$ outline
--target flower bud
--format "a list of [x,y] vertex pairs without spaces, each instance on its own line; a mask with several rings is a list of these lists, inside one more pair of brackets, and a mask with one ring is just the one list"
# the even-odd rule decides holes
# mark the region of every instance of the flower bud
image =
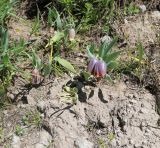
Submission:
[[35,68],[35,69],[32,70],[32,83],[33,85],[37,85],[41,83],[43,79],[42,78],[42,77],[39,72],[39,70]]
[[72,41],[75,39],[75,33],[76,35],[75,30],[76,29],[71,28],[70,30],[69,28],[69,40]]

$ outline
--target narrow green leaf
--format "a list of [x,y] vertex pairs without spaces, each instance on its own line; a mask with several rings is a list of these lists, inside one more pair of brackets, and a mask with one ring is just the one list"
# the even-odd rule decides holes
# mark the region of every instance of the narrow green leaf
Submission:
[[108,74],[107,73],[105,79],[111,82],[113,82],[113,81],[110,75]]
[[44,65],[43,71],[44,75],[45,76],[51,75],[50,74],[52,70],[52,66],[50,62],[48,64]]
[[113,46],[114,46],[118,39],[117,37],[113,39],[109,44],[108,46],[108,44],[104,42],[104,46],[100,57],[102,57],[102,58],[111,51]]
[[74,73],[76,73],[75,69],[74,68],[71,63],[64,59],[58,56],[53,59],[56,61],[65,68],[70,71]]
[[91,74],[87,72],[84,71],[81,73],[85,80],[86,81],[88,81],[91,76]]
[[62,23],[59,13],[57,11],[57,16],[56,20],[57,28],[58,30],[62,30]]
[[5,54],[2,60],[3,60],[4,65],[7,66],[9,65],[10,61],[9,56],[6,54]]
[[108,69],[116,69],[118,67],[118,63],[115,61],[111,61],[107,66]]
[[2,86],[0,86],[0,96],[1,98],[4,94],[5,95],[6,92],[4,87]]
[[4,46],[4,50],[7,51],[8,47],[8,31],[5,31],[4,37],[3,41],[4,39],[4,44],[3,42]]
[[64,37],[64,32],[57,32],[50,40],[48,44],[45,46],[47,47],[52,45],[53,43],[58,42]]
[[94,58],[95,57],[94,54],[94,50],[95,46],[92,44],[91,46],[87,46],[87,51],[88,55],[90,58]]
[[121,51],[116,51],[118,52],[114,52],[105,56],[103,59],[106,63],[110,63],[108,62],[113,61],[120,55]]
[[105,52],[106,47],[107,49],[108,44],[105,42],[103,42],[100,47],[99,50],[99,57],[103,57]]
[[1,46],[4,54],[7,50],[8,48],[8,31],[6,30],[2,27],[0,28],[1,40]]
[[141,61],[142,60],[145,53],[144,52],[144,48],[142,44],[143,43],[138,43],[137,46],[138,54],[137,58]]
[[0,64],[0,72],[4,67],[4,65],[2,64]]
[[36,51],[33,51],[32,56],[32,63],[34,67],[35,65],[35,68],[41,69],[43,65],[42,66],[42,62],[38,55],[34,52]]

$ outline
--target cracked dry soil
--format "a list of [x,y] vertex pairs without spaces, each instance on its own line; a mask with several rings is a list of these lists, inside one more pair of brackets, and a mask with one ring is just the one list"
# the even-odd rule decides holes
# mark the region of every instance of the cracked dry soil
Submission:
[[[74,147],[77,148],[86,148],[103,147],[101,146],[112,148],[159,148],[160,144],[160,137],[159,116],[156,112],[156,98],[146,89],[137,87],[131,88],[130,84],[126,83],[123,81],[118,81],[114,84],[104,84],[100,87],[87,86],[83,82],[76,80],[71,81],[69,77],[64,79],[58,79],[47,86],[41,86],[37,89],[33,88],[27,93],[26,98],[28,102],[25,104],[20,101],[18,107],[5,111],[6,128],[6,132],[16,123],[18,123],[24,113],[23,111],[36,109],[40,112],[42,119],[42,125],[40,129],[33,127],[26,127],[24,134],[21,136],[16,136],[14,133],[10,140],[12,147],[17,147],[36,148],[43,147],[68,148]],[[62,86],[67,84],[70,80],[79,90],[79,95],[83,96],[79,102],[75,105],[66,104],[61,101],[60,97],[62,90]]]

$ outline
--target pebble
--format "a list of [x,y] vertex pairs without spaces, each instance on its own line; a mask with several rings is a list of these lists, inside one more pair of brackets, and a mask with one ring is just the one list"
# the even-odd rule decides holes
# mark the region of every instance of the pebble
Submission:
[[77,148],[94,148],[94,144],[86,139],[84,138],[79,138],[75,140],[74,144],[76,147]]
[[46,108],[46,102],[44,101],[42,101],[38,103],[37,106],[37,107],[40,112],[44,112]]
[[40,142],[36,144],[35,147],[36,148],[45,148],[49,146],[52,139],[52,137],[46,130],[42,130],[40,134],[39,141]]
[[147,10],[145,5],[139,5],[139,7],[143,13],[144,12]]
[[132,145],[133,145],[134,141],[133,143],[133,140],[129,139],[129,144]]
[[13,148],[20,148],[20,143],[21,145],[20,138],[20,137],[14,134],[12,140],[12,145],[11,143],[12,147]]
[[13,94],[9,92],[7,93],[7,97],[11,99],[13,102],[15,98],[14,94]]
[[27,101],[29,105],[33,106],[37,104],[33,97],[29,95],[27,95]]

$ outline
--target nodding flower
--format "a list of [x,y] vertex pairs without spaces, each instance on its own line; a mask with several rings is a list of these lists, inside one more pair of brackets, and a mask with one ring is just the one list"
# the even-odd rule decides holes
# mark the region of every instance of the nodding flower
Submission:
[[41,83],[43,80],[43,78],[40,74],[39,70],[36,68],[32,70],[32,83],[33,85],[37,85]]
[[106,63],[105,62],[101,60],[97,60],[96,58],[92,58],[89,63],[88,66],[88,72],[89,72],[94,76],[99,78],[100,77],[104,77],[106,74]]

